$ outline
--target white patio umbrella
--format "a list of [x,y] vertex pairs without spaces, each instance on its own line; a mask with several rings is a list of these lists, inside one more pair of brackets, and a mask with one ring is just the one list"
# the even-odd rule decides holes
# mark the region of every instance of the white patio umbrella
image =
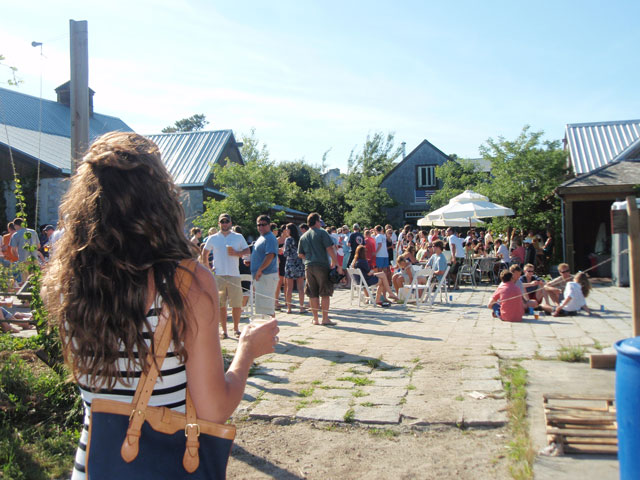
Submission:
[[512,209],[493,203],[485,196],[469,190],[466,190],[461,194],[451,199],[448,204],[426,215],[425,219],[432,220],[439,220],[454,219],[465,220],[483,218],[515,215]]
[[418,226],[429,227],[468,227],[482,225],[485,223],[482,220],[473,218],[463,219],[444,219],[430,220],[425,217],[418,219],[417,224]]

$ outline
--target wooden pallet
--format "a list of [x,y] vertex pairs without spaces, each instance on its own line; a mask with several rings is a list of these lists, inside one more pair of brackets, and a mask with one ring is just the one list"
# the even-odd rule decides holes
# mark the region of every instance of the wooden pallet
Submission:
[[617,436],[616,410],[613,396],[584,395],[543,394],[544,410],[546,425],[547,437],[549,444],[554,442],[562,447],[563,453],[582,454],[617,454],[618,447]]

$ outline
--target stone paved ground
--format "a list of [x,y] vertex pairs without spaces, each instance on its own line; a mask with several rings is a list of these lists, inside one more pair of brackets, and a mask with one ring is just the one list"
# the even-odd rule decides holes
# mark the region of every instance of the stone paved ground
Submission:
[[[451,294],[452,303],[426,307],[396,305],[386,309],[368,306],[361,308],[350,305],[349,290],[338,290],[333,298],[331,313],[338,325],[334,327],[312,326],[311,315],[278,313],[281,341],[275,353],[261,358],[255,374],[249,379],[246,394],[234,417],[269,419],[280,417],[332,421],[351,420],[365,424],[386,424],[429,425],[433,424],[502,425],[507,421],[505,400],[499,374],[499,358],[555,358],[560,347],[583,346],[594,352],[609,348],[617,340],[631,336],[629,289],[597,285],[587,300],[594,311],[606,306],[600,317],[579,316],[559,318],[542,316],[537,320],[530,316],[520,324],[507,323],[493,318],[486,306],[494,287],[485,285],[474,288],[465,286]],[[236,340],[230,339],[223,342],[225,348],[232,352]],[[558,385],[549,385],[549,391],[557,391]]]

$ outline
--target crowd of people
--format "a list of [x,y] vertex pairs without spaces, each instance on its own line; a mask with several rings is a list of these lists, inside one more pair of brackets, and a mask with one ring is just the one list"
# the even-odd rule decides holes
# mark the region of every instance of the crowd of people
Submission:
[[[302,314],[311,309],[315,324],[334,325],[328,314],[333,284],[326,282],[319,285],[317,266],[322,265],[323,279],[327,270],[334,267],[359,269],[367,285],[375,290],[375,303],[386,308],[398,301],[401,288],[412,284],[415,265],[431,267],[438,282],[449,269],[447,281],[451,289],[458,289],[457,276],[461,266],[484,258],[493,260],[491,277],[503,279],[510,274],[512,279],[499,285],[491,305],[497,317],[513,322],[531,309],[557,314],[556,310],[567,296],[568,268],[565,263],[558,266],[560,277],[546,284],[540,275],[547,273],[554,250],[553,232],[547,230],[544,237],[531,230],[510,229],[502,235],[494,231],[471,228],[459,233],[455,228],[417,229],[409,224],[397,232],[390,224],[364,228],[356,223],[350,228],[346,225],[339,227],[325,225],[317,213],[310,215],[306,223],[277,225],[265,217],[257,223],[261,236],[257,242],[248,245],[242,236],[230,237],[231,227],[229,215],[222,214],[228,221],[210,229],[209,236],[203,239],[199,227],[190,231],[191,242],[202,249],[201,261],[216,273],[220,292],[222,318],[226,318],[226,302],[231,307],[235,336],[240,334],[238,327],[241,309],[248,301],[249,285],[240,283],[239,276],[244,269],[253,275],[257,312],[270,315],[284,307],[289,314],[297,307]],[[514,316],[511,303],[503,301],[516,290],[506,288],[509,282],[517,286],[522,302],[522,312]],[[223,250],[233,242],[225,242],[222,238],[243,238],[232,250]],[[358,279],[347,275],[342,284],[346,287]],[[559,312],[572,311],[573,302],[558,308]],[[318,250],[309,247],[305,238],[314,240],[319,246]],[[260,244],[260,254],[253,258],[254,245]],[[293,291],[298,291],[298,305],[293,302]],[[222,338],[227,338],[227,325],[223,324]],[[426,279],[421,277],[418,283],[426,283]],[[305,294],[309,299],[309,305],[305,304]],[[318,313],[322,314],[322,323],[318,319]],[[230,256],[237,257],[228,263]],[[317,230],[324,230],[321,237]],[[239,227],[232,227],[238,233]]]
[[[42,294],[52,321],[59,327],[63,352],[81,392],[85,408],[85,418],[72,479],[84,478],[92,402],[101,397],[128,403],[135,393],[137,379],[150,368],[156,326],[168,320],[172,339],[166,362],[158,364],[161,375],[150,397],[149,406],[165,406],[184,413],[187,401],[193,401],[198,418],[224,424],[241,400],[250,367],[257,357],[274,351],[279,330],[275,318],[240,329],[240,318],[250,290],[242,281],[251,281],[257,314],[274,317],[284,287],[284,308],[292,313],[294,287],[297,291],[299,313],[312,312],[312,325],[335,325],[329,314],[332,295],[346,268],[357,268],[368,285],[377,287],[376,302],[387,307],[403,286],[412,281],[412,265],[428,265],[440,280],[449,269],[452,282],[462,263],[473,257],[493,256],[499,262],[501,281],[488,306],[504,321],[520,321],[526,308],[540,309],[553,315],[570,315],[587,308],[585,299],[591,287],[585,272],[572,277],[567,264],[559,264],[559,277],[547,283],[535,274],[553,253],[553,237],[549,231],[544,243],[532,231],[525,237],[517,231],[504,235],[470,229],[462,236],[453,229],[414,230],[409,224],[397,233],[390,225],[362,228],[356,223],[351,228],[326,226],[317,212],[309,214],[304,224],[275,225],[266,214],[255,218],[259,237],[249,243],[228,213],[219,214],[217,227],[210,228],[206,237],[195,227],[187,237],[182,229],[185,221],[177,190],[154,142],[132,132],[113,132],[96,139],[81,163],[60,206],[60,230],[48,225],[42,228],[43,238],[23,227],[23,219],[14,219],[3,238],[2,263],[6,266],[25,263],[30,256],[42,263],[56,249],[44,272]],[[228,339],[227,312],[229,307],[238,344],[233,362],[225,372],[218,335]],[[342,280],[345,286],[359,279],[347,276]],[[13,315],[10,311],[2,311],[2,320]]]

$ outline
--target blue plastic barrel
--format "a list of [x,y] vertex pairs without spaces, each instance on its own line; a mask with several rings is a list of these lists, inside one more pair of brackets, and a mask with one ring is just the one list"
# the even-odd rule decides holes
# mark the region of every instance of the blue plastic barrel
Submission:
[[640,337],[636,337],[618,341],[614,345],[617,352],[616,367],[616,400],[618,431],[618,453],[620,473],[620,479],[638,479],[640,475]]

